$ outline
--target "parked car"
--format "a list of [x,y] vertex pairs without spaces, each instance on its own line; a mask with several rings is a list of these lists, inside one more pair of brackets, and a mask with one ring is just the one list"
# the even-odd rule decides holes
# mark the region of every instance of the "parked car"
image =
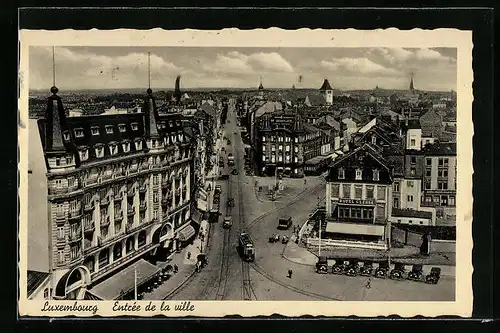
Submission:
[[289,240],[289,236],[288,238],[285,234],[282,238],[282,242],[283,244],[287,244]]
[[403,279],[406,272],[405,269],[405,265],[401,263],[396,263],[394,269],[391,270],[390,274],[390,278],[398,280]]
[[365,261],[362,266],[360,270],[360,275],[365,276],[371,276],[373,272],[373,262],[369,261]]
[[440,278],[441,268],[437,267],[432,267],[430,272],[426,277],[426,283],[435,284],[437,284]]
[[230,207],[234,207],[234,198],[228,198],[227,205]]
[[335,262],[334,266],[332,268],[332,273],[335,274],[343,274],[345,270],[346,266],[345,260],[343,259],[336,259]]
[[226,215],[224,219],[223,226],[225,228],[230,228],[232,225],[232,217],[230,215]]
[[234,169],[231,171],[232,175],[238,175],[238,173],[237,169]]
[[327,274],[328,270],[328,264],[327,257],[325,256],[320,256],[316,264],[316,272],[320,274]]
[[389,263],[386,261],[382,261],[384,262],[379,263],[379,265],[377,269],[376,268],[375,276],[379,278],[386,278],[389,270]]
[[419,281],[423,278],[423,266],[420,264],[416,264],[412,266],[412,270],[408,273],[408,277],[406,277],[410,280]]
[[345,274],[349,276],[355,276],[359,275],[360,271],[360,266],[358,260],[350,260],[349,263],[350,264],[346,267]]
[[269,242],[272,243],[278,242],[280,239],[280,235],[278,234],[274,234],[269,238]]

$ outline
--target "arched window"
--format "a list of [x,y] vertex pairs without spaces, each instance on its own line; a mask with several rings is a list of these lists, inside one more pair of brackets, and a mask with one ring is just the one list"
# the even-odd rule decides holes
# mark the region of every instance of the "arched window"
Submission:
[[143,247],[146,243],[146,231],[144,230],[140,232],[138,236],[138,246],[139,248]]
[[105,248],[107,249],[103,249],[99,254],[99,267],[101,268],[107,266],[109,263],[109,249]]
[[115,244],[113,248],[113,260],[115,260],[115,261],[121,258],[122,256],[122,244],[123,243],[119,242]]
[[134,251],[135,247],[135,241],[133,236],[132,236],[128,238],[126,242],[126,253],[128,254],[133,251]]

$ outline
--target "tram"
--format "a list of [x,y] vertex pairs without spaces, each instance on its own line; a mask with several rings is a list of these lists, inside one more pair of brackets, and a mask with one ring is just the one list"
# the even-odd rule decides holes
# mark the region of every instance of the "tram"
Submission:
[[255,248],[251,239],[248,233],[244,232],[239,235],[239,247],[240,253],[244,261],[254,261],[255,259]]

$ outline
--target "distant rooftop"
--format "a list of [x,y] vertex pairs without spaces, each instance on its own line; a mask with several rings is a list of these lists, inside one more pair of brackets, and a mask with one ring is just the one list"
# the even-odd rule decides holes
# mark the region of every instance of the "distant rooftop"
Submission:
[[440,142],[442,143],[435,143],[426,145],[423,149],[423,151],[426,155],[447,156],[456,156],[456,143],[454,142],[444,142],[446,143]]

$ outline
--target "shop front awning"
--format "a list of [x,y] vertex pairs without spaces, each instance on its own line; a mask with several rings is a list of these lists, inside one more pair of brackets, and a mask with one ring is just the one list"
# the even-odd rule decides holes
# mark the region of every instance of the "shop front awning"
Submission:
[[[120,298],[120,296],[127,294],[134,290],[135,283],[139,286],[153,278],[161,269],[151,264],[144,259],[140,259],[139,261],[123,269],[114,275],[93,287],[90,292],[97,297],[103,300],[114,300]],[[137,276],[137,281],[135,282],[135,272]]]
[[208,211],[208,206],[207,201],[199,199],[197,201],[197,208],[200,210],[205,212]]
[[192,221],[197,224],[200,225],[202,220],[203,214],[198,209],[194,209],[191,216]]
[[196,232],[194,228],[190,225],[178,232],[178,238],[179,240],[184,242],[188,240],[195,235]]
[[385,227],[382,225],[362,224],[350,223],[346,223],[328,222],[326,228],[326,232],[335,233],[345,234],[364,235],[379,236],[383,236],[385,232]]

